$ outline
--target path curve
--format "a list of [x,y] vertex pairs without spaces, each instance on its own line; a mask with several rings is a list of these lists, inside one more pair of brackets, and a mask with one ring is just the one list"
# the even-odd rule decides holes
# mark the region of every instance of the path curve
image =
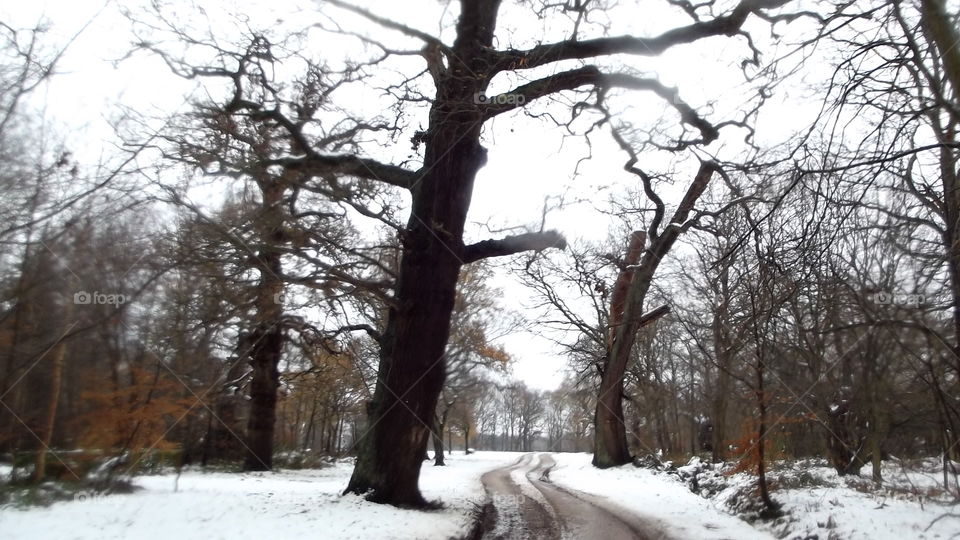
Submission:
[[559,539],[564,538],[608,540],[665,540],[669,538],[661,528],[604,499],[554,484],[549,479],[549,473],[557,464],[549,453],[536,454],[530,453],[524,455],[511,465],[488,472],[481,479],[487,492],[487,511],[484,518],[482,539],[490,540],[523,539]]

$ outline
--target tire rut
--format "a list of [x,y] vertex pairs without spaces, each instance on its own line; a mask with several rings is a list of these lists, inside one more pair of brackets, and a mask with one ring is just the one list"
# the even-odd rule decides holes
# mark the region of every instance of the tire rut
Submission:
[[557,464],[549,453],[535,454],[524,454],[514,464],[486,473],[481,479],[487,492],[487,507],[483,522],[483,539],[543,539],[656,540],[669,538],[661,528],[604,499],[552,484],[548,476]]

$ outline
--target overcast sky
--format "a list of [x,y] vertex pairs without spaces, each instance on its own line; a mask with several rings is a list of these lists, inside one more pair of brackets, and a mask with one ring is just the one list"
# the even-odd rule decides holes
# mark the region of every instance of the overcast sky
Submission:
[[[116,116],[118,102],[161,117],[184,106],[186,96],[196,85],[173,76],[157,59],[140,55],[118,62],[129,51],[132,38],[128,21],[120,13],[120,5],[134,10],[135,3],[56,0],[41,0],[0,7],[0,18],[12,26],[27,27],[44,18],[52,24],[52,37],[62,44],[80,31],[59,66],[60,74],[44,90],[48,118],[68,133],[68,145],[86,161],[110,154],[113,134],[108,121]],[[610,194],[637,183],[622,168],[626,156],[615,147],[606,131],[593,136],[593,159],[580,165],[580,174],[574,177],[574,166],[590,152],[581,137],[568,137],[546,120],[511,114],[493,120],[484,131],[490,159],[477,179],[466,240],[487,238],[486,224],[494,228],[537,224],[545,197],[563,195],[569,200],[589,200],[548,216],[547,227],[559,229],[572,241],[598,240],[607,236],[611,221],[596,212]],[[710,107],[708,118],[716,118],[743,105],[746,96],[737,67],[745,50],[741,43],[722,38],[675,50],[660,58],[627,59],[632,66],[658,76],[664,83],[677,86],[686,101],[701,108]],[[528,331],[505,338],[504,344],[515,358],[514,375],[536,388],[550,389],[560,383],[566,361],[551,342]],[[759,131],[764,140],[775,141],[785,138],[816,113],[816,103],[803,97],[806,93],[784,87],[759,120]],[[422,9],[411,10],[408,6],[418,3],[386,0],[358,3],[450,41],[456,7],[455,3],[445,12],[443,2],[421,0]],[[316,20],[316,2],[309,0],[279,0],[268,2],[243,2],[243,9],[256,21],[274,21],[275,25],[295,27]],[[501,17],[500,46],[527,47],[568,28],[546,28],[521,7],[508,7]],[[656,34],[670,22],[685,24],[685,18],[663,8],[665,1],[650,0],[614,21],[615,33]],[[656,121],[668,107],[649,95],[635,94],[618,102],[624,104],[625,116],[635,122]],[[530,316],[526,292],[508,276],[500,274],[496,284],[504,290],[503,303]],[[338,22],[355,30],[369,30],[370,25],[327,5],[328,14],[336,16]],[[213,26],[226,19],[221,10],[232,3],[201,2]],[[741,135],[731,130],[727,137],[710,147],[711,152],[736,151]],[[327,42],[318,44],[326,56],[341,57],[348,53],[345,43]],[[516,81],[495,80],[491,93],[504,90]],[[775,46],[768,58],[781,53]],[[668,197],[678,190],[665,187]],[[389,36],[405,44],[403,36]],[[376,29],[378,39],[385,32]]]

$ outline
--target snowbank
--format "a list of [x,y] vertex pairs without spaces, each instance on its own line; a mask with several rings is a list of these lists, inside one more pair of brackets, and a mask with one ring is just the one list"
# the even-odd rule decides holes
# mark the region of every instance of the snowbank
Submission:
[[883,470],[883,486],[876,488],[870,478],[870,466],[865,467],[860,477],[841,478],[820,459],[777,463],[768,474],[774,500],[783,504],[784,517],[771,521],[754,521],[752,525],[734,516],[750,517],[756,505],[750,500],[756,483],[755,476],[742,473],[730,475],[695,458],[687,465],[666,470],[626,466],[605,470],[593,469],[588,454],[566,455],[557,455],[559,466],[551,476],[554,481],[585,492],[602,496],[640,515],[656,520],[676,536],[682,538],[757,538],[873,540],[891,540],[953,538],[960,536],[960,509],[953,498],[941,490],[940,475],[935,462],[906,465],[886,461]]
[[[762,525],[789,538],[840,538],[848,540],[890,540],[956,538],[960,533],[960,509],[952,498],[936,489],[939,484],[935,475],[921,470],[909,470],[900,465],[888,462],[883,467],[884,484],[877,489],[870,478],[870,466],[864,467],[860,477],[839,477],[833,469],[821,463],[797,462],[776,470],[770,476],[781,486],[771,495],[782,504],[788,515],[777,522]],[[799,476],[805,479],[797,485],[793,480]]]
[[557,465],[550,474],[550,479],[555,483],[607,499],[611,503],[619,505],[643,518],[655,522],[672,537],[694,540],[701,539],[735,539],[744,540],[773,538],[770,534],[756,530],[749,524],[717,508],[709,501],[690,491],[686,486],[667,476],[648,469],[638,468],[631,465],[603,470],[594,468],[590,463],[592,454],[554,454]]

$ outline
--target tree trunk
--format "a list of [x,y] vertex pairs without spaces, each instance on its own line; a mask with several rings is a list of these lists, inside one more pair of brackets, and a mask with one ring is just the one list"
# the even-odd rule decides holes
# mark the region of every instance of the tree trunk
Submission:
[[720,462],[725,459],[728,436],[727,431],[727,414],[729,397],[731,357],[732,353],[728,327],[729,319],[729,267],[725,264],[720,273],[718,281],[717,296],[714,308],[712,329],[713,339],[714,356],[717,363],[717,379],[712,408],[711,457],[713,462]]
[[602,468],[626,464],[630,459],[622,408],[623,380],[638,330],[668,312],[669,308],[664,306],[648,314],[643,313],[646,296],[658,267],[681,233],[691,211],[707,187],[717,168],[712,162],[702,162],[698,171],[673,215],[668,226],[662,231],[650,231],[650,248],[643,250],[648,234],[637,231],[631,234],[625,261],[615,285],[614,295],[623,295],[621,282],[629,283],[622,300],[611,297],[611,330],[608,340],[595,416],[595,443],[593,465]]
[[381,342],[381,353],[375,393],[368,407],[370,428],[363,440],[347,492],[368,494],[368,500],[402,506],[423,507],[427,505],[419,490],[418,479],[439,397],[445,377],[445,351],[463,252],[463,232],[476,174],[486,161],[486,151],[479,142],[482,119],[475,97],[486,89],[487,79],[472,74],[484,72],[483,49],[491,46],[499,2],[472,2],[462,4],[451,65],[438,76],[437,93],[430,114],[422,179],[412,190],[412,211],[402,236],[402,254],[395,295]]
[[246,348],[250,346],[244,336],[238,343],[237,357],[227,371],[226,380],[215,399],[214,406],[215,415],[210,420],[208,424],[207,441],[204,462],[224,460],[232,461],[237,460],[244,456],[243,442],[240,438],[243,430],[239,422],[241,404],[243,397],[240,391],[246,364]]
[[762,512],[762,517],[775,517],[780,515],[779,509],[780,505],[772,500],[769,494],[765,463],[766,424],[767,408],[764,383],[765,375],[765,361],[762,353],[758,347],[756,373],[756,395],[758,410],[758,438],[757,445],[758,461],[757,468],[759,493],[766,509]]
[[956,49],[960,38],[947,11],[944,0],[921,0],[921,20],[924,27],[937,49],[944,68],[944,73],[952,86],[954,100],[960,104],[960,50]]
[[605,376],[601,382],[600,394],[595,412],[595,431],[593,464],[598,467],[607,467],[625,464],[631,460],[630,456],[623,416],[622,399],[622,378]]
[[[33,479],[34,483],[42,483],[46,475],[46,467],[47,451],[52,443],[56,416],[61,389],[64,362],[67,346],[65,340],[61,338],[57,344],[52,356],[52,366],[51,364],[49,395],[45,417],[39,436],[40,445],[36,457]],[[64,333],[68,332],[73,315],[73,303],[71,298],[64,306]]]
[[315,424],[317,405],[317,400],[315,396],[312,402],[312,406],[307,425],[303,438],[302,445],[302,450],[305,451],[311,448],[312,444],[311,443],[315,428]]
[[253,343],[250,362],[253,369],[250,387],[250,410],[246,438],[246,455],[244,463],[244,470],[251,471],[271,470],[279,375],[278,367],[283,345],[282,329],[275,325],[269,326],[261,325],[249,336]]
[[[22,336],[30,326],[33,318],[33,310],[29,301],[26,297],[32,287],[28,280],[34,275],[28,270],[32,259],[33,247],[34,224],[31,219],[24,232],[23,252],[17,269],[18,275],[12,298],[14,302],[11,312],[10,334],[6,346],[6,364],[0,384],[0,396],[7,397],[6,403],[17,403],[21,392],[12,384],[19,369],[21,342]],[[0,453],[16,450],[20,446],[17,414],[13,411],[22,410],[14,404],[9,411],[7,407],[0,408],[0,432],[8,435],[0,438]],[[30,200],[29,215],[35,215],[41,196],[41,189],[39,183]]]
[[[832,464],[839,476],[858,475],[860,469],[865,463],[864,454],[861,448],[863,440],[858,434],[858,416],[856,412],[860,404],[854,402],[853,387],[853,377],[851,360],[848,354],[841,361],[841,386],[833,397],[827,416],[827,428],[826,432],[828,456]],[[837,351],[842,350],[838,344]]]
[[280,247],[284,242],[282,209],[283,185],[265,180],[260,185],[263,196],[263,208],[258,225],[264,245],[258,254],[257,261],[260,278],[256,291],[254,329],[249,336],[248,349],[252,370],[250,388],[250,410],[246,438],[246,453],[244,469],[250,471],[271,470],[276,415],[277,393],[279,386],[279,367],[284,341],[282,322],[283,309],[282,300],[283,285]]
[[623,415],[622,399],[623,395],[623,378],[633,341],[631,336],[629,346],[617,346],[617,341],[625,334],[621,330],[621,325],[630,325],[632,321],[624,321],[624,310],[628,299],[634,272],[632,268],[640,259],[646,238],[644,233],[635,231],[631,235],[621,270],[614,285],[611,298],[606,358],[594,416],[595,431],[593,464],[598,467],[607,467],[625,464],[630,461],[630,455]]

